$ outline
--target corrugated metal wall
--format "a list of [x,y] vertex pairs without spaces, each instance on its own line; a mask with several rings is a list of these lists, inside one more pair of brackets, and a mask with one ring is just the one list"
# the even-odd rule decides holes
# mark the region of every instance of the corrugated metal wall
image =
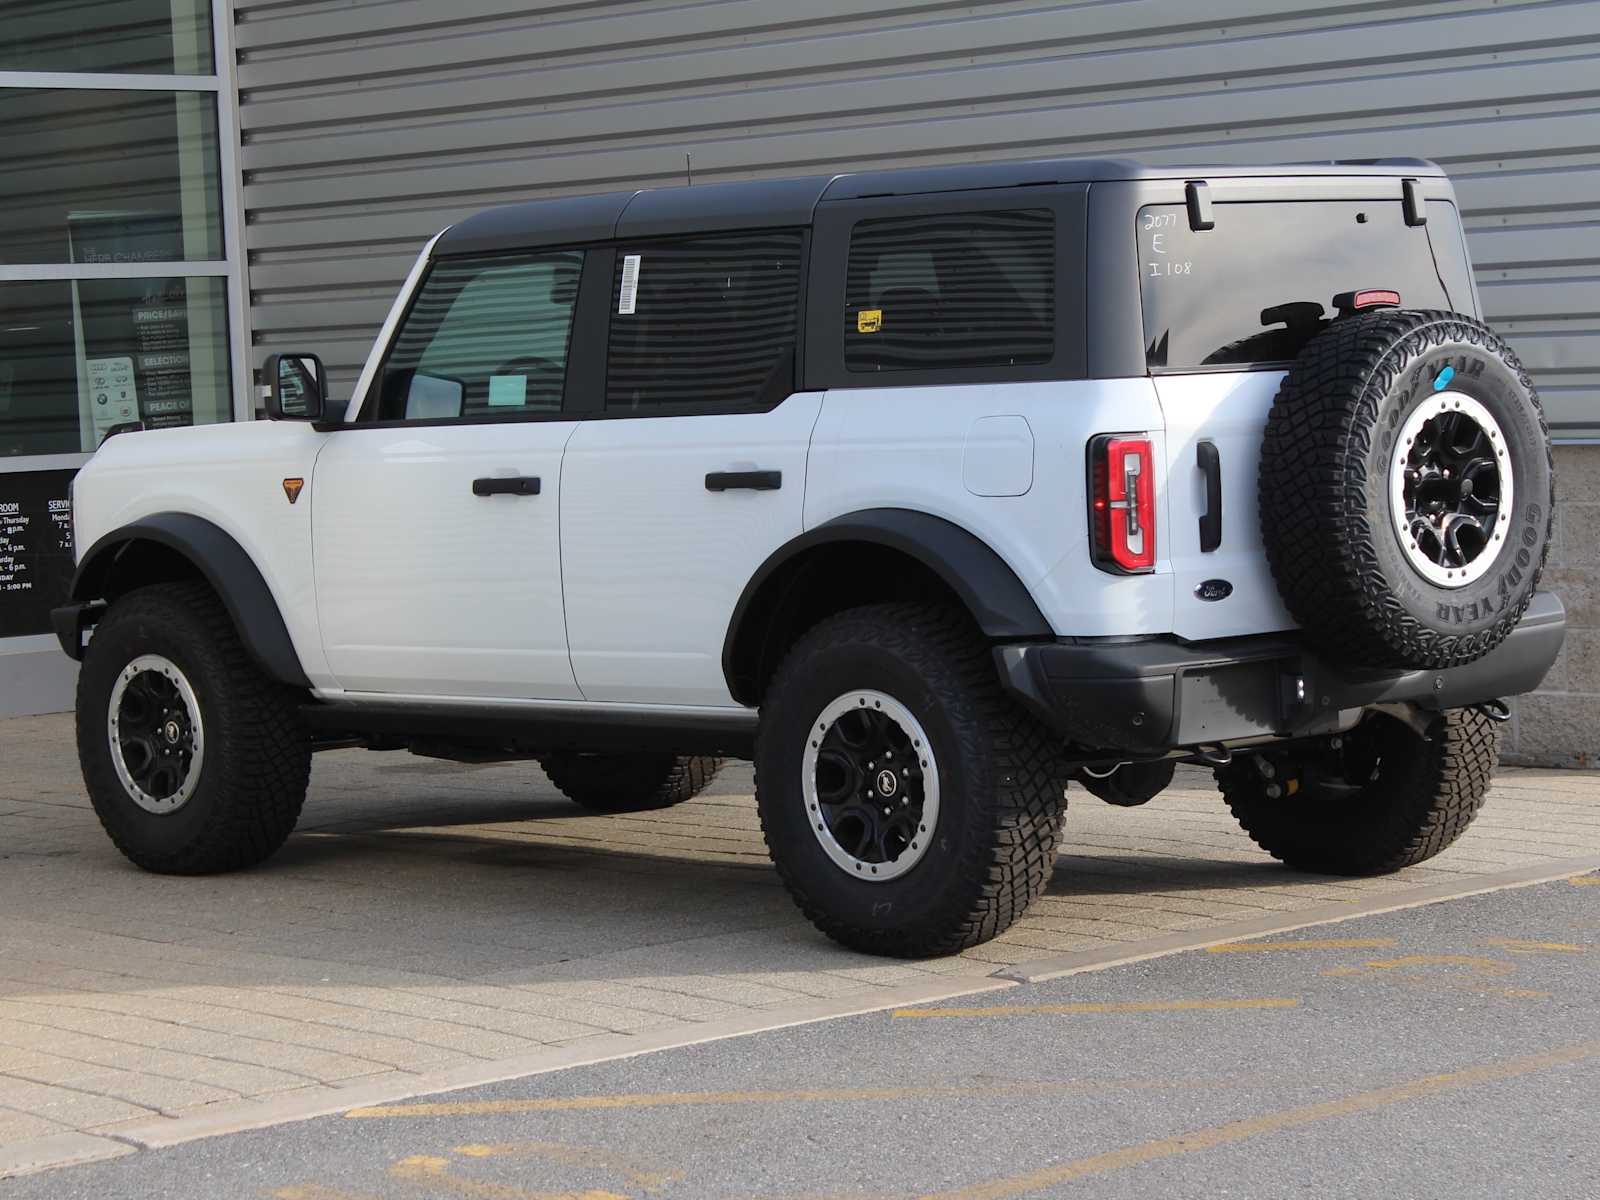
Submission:
[[[477,208],[538,196],[683,182],[687,152],[698,181],[986,158],[1117,152],[1164,160],[1235,162],[1398,155],[1431,156],[1456,176],[1487,312],[1533,367],[1558,435],[1600,435],[1600,0],[1030,0],[703,0],[697,3],[545,0],[235,0],[252,315],[256,342],[321,352],[341,388],[352,382],[398,284],[426,236]],[[1600,521],[1600,445],[1560,450],[1558,532],[1545,580],[1569,605],[1569,649],[1539,694],[1521,700],[1509,747],[1526,761],[1591,766],[1600,750],[1600,586],[1592,528]]]
[[1457,177],[1487,309],[1535,370],[1553,419],[1569,434],[1600,423],[1600,3],[1490,0],[1082,0],[1064,4],[906,0],[712,0],[700,3],[586,3],[569,0],[235,0],[253,326],[257,342],[320,350],[340,383],[348,386],[419,243],[442,226],[481,207],[542,195],[683,182],[687,152],[698,180],[998,157],[1128,151],[1159,160],[1255,161],[1410,154],[1436,158]]

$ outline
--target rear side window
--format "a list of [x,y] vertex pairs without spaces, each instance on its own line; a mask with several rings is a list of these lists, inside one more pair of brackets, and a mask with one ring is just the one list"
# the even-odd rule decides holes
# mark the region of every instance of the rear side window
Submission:
[[378,420],[478,419],[558,413],[562,407],[568,344],[583,255],[576,251],[536,255],[441,261],[431,269],[396,336],[379,381]]
[[867,219],[854,225],[849,247],[844,318],[846,370],[859,373],[1047,363],[1053,357],[1055,320],[1055,221],[1052,211],[1029,209]]
[[793,388],[802,239],[801,231],[779,230],[619,246],[612,292],[606,392],[606,409],[648,413],[769,406],[781,401]]
[[1399,201],[1221,203],[1213,206],[1214,229],[1191,231],[1184,205],[1153,205],[1139,210],[1136,230],[1147,363],[1153,370],[1279,364],[1293,360],[1307,341],[1337,316],[1332,299],[1342,293],[1380,288],[1397,292],[1406,308],[1451,308],[1436,270],[1426,226],[1406,226]]

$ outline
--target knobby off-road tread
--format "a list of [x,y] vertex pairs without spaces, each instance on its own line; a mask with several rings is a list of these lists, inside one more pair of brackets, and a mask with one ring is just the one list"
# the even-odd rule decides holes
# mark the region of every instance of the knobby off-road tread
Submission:
[[1428,860],[1456,842],[1483,806],[1498,759],[1499,725],[1479,709],[1453,709],[1435,716],[1424,739],[1395,722],[1390,732],[1392,748],[1359,801],[1349,804],[1336,800],[1320,806],[1316,796],[1268,798],[1264,781],[1254,763],[1243,757],[1214,773],[1231,813],[1258,846],[1287,865],[1320,873],[1347,875],[1382,875]]
[[[1531,380],[1510,347],[1485,326],[1449,312],[1381,310],[1340,319],[1307,344],[1280,387],[1267,421],[1257,484],[1261,526],[1271,572],[1288,609],[1317,646],[1340,660],[1375,666],[1447,667],[1473,661],[1503,641],[1521,618],[1533,594],[1533,585],[1486,630],[1455,635],[1428,628],[1407,611],[1383,582],[1374,548],[1376,537],[1393,537],[1388,511],[1369,511],[1364,499],[1380,401],[1418,358],[1441,344],[1463,342],[1502,358],[1517,376],[1536,410],[1547,462],[1551,462],[1547,423]],[[1547,557],[1554,506],[1553,464],[1545,533],[1532,576],[1535,585]]]
[[591,810],[607,813],[639,812],[666,808],[693,798],[712,782],[724,761],[717,757],[663,754],[624,754],[614,755],[559,753],[540,757],[540,764],[553,784],[571,801]]
[[87,653],[93,657],[97,641],[105,652],[123,651],[112,675],[145,648],[140,645],[153,627],[177,634],[183,640],[186,662],[178,662],[197,692],[206,733],[205,756],[199,788],[187,804],[201,806],[205,823],[179,851],[159,852],[138,837],[138,827],[120,818],[144,816],[125,795],[107,757],[81,753],[89,739],[105,740],[109,689],[101,689],[97,672],[80,671],[77,701],[77,732],[86,786],[103,827],[122,853],[142,868],[163,874],[194,875],[231,871],[261,863],[279,849],[297,824],[309,782],[311,751],[309,738],[299,719],[296,692],[266,677],[244,648],[224,607],[210,589],[201,583],[171,583],[139,588],[116,601],[96,629]]
[[[1064,810],[1064,769],[1055,741],[1040,723],[1018,707],[999,687],[988,648],[964,614],[946,608],[898,602],[850,610],[818,624],[791,649],[772,680],[767,696],[782,694],[821,649],[867,643],[890,652],[919,675],[942,704],[956,734],[971,803],[965,828],[939,830],[957,842],[957,860],[949,878],[944,907],[917,927],[886,934],[841,917],[816,900],[794,870],[762,812],[762,833],[781,878],[805,916],[832,939],[864,952],[908,958],[943,956],[989,941],[1014,923],[1050,881]],[[758,733],[756,786],[760,794],[759,764],[767,760],[770,740],[798,733],[763,720]],[[950,748],[941,750],[941,786],[948,786]],[[930,866],[926,858],[914,871]]]

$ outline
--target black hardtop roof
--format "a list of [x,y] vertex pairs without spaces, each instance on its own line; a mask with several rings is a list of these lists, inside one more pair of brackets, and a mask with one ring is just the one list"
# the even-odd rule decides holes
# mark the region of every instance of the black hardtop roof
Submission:
[[436,242],[435,255],[454,255],[622,239],[638,239],[723,230],[810,225],[818,203],[862,198],[1058,184],[1124,181],[1253,177],[1360,176],[1424,177],[1444,175],[1436,165],[1423,159],[1381,159],[1247,166],[1215,164],[1168,166],[1121,158],[1063,158],[992,162],[649,189],[539,200],[487,210],[448,228]]

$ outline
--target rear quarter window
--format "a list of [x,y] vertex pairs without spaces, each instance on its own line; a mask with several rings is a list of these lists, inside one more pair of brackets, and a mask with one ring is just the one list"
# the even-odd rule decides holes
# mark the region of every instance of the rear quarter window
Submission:
[[844,321],[845,366],[850,373],[866,373],[1049,363],[1055,350],[1055,215],[1046,209],[931,214],[861,220],[854,227],[849,244]]
[[1218,204],[1213,207],[1214,229],[1191,230],[1184,205],[1151,205],[1138,210],[1136,228],[1147,366],[1153,369],[1179,370],[1277,365],[1293,360],[1307,341],[1337,315],[1332,300],[1340,293],[1371,289],[1396,290],[1406,308],[1453,308],[1436,269],[1426,226],[1406,226],[1400,202],[1303,201]]

